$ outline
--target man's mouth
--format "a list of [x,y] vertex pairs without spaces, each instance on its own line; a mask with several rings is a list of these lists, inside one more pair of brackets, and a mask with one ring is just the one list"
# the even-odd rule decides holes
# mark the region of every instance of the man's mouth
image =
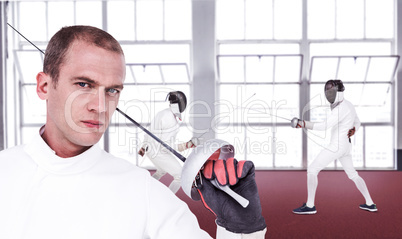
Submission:
[[99,128],[103,126],[103,123],[99,121],[89,120],[85,120],[87,121],[82,121],[83,124],[89,128]]

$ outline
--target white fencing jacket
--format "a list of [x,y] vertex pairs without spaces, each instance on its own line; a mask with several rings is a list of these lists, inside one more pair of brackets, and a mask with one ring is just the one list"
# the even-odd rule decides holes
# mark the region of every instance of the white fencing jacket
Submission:
[[[150,132],[152,133],[164,142],[170,146],[177,151],[176,137],[180,129],[180,123],[173,113],[170,108],[168,108],[163,110],[156,114],[150,125]],[[149,151],[152,152],[147,154],[149,157],[154,158],[161,154],[170,154],[170,152],[164,148],[161,144],[148,135],[146,134],[144,137],[144,146],[148,146]]]
[[0,238],[5,239],[13,238],[52,239],[97,239],[176,238],[211,238],[208,234],[200,229],[196,218],[190,211],[187,205],[173,194],[168,188],[152,178],[147,171],[105,152],[95,145],[80,155],[69,158],[60,158],[53,152],[38,134],[31,143],[5,150],[0,153]]
[[326,121],[320,122],[310,122],[306,123],[306,127],[315,130],[319,130],[323,131],[331,128],[331,135],[330,146],[337,148],[344,146],[349,144],[349,139],[347,135],[349,130],[355,127],[356,131],[358,130],[361,124],[354,107],[350,101],[344,100],[332,110]]

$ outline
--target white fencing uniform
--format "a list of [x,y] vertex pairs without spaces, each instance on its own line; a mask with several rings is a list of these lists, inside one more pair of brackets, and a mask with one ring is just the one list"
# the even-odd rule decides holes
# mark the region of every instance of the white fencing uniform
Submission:
[[59,158],[49,147],[38,134],[31,143],[5,150],[0,153],[0,239],[105,239],[162,238],[166,239],[175,238],[211,238],[207,233],[199,228],[197,220],[184,202],[180,200],[162,184],[151,177],[148,172],[124,160],[113,156],[100,149],[97,144],[78,156],[67,158]]
[[247,234],[243,233],[235,233],[228,231],[224,228],[218,225],[217,224],[217,229],[216,238],[219,239],[264,239],[267,231],[267,228],[263,229],[263,230],[252,233]]
[[[148,147],[147,152],[145,154],[151,161],[155,166],[157,170],[152,176],[158,180],[167,173],[174,177],[173,181],[170,183],[169,187],[175,194],[180,188],[180,179],[181,175],[182,165],[177,158],[162,145],[158,142],[148,135],[145,135],[144,140],[144,144],[143,148]],[[179,121],[173,113],[170,108],[166,108],[168,109],[163,110],[156,115],[152,121],[150,127],[150,132],[177,151],[176,140],[176,136],[179,131],[180,126]]]
[[360,121],[356,113],[354,106],[348,101],[343,98],[343,92],[339,92],[339,98],[338,105],[332,110],[330,115],[325,122],[316,123],[306,122],[306,127],[315,130],[326,130],[331,128],[331,138],[330,143],[327,147],[323,149],[309,166],[307,172],[308,194],[307,207],[313,207],[314,205],[315,195],[318,182],[317,176],[319,172],[336,159],[338,159],[349,178],[354,181],[357,187],[364,197],[367,205],[374,204],[373,203],[364,180],[360,177],[354,168],[351,153],[351,149],[352,145],[349,141],[348,135],[348,131],[354,127],[357,131],[360,126]]

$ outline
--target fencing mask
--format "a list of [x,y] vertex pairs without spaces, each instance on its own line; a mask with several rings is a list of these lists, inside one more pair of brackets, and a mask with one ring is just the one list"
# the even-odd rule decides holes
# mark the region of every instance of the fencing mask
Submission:
[[186,97],[184,93],[180,91],[173,91],[175,92],[170,92],[167,96],[168,101],[169,99],[170,104],[178,104],[179,110],[181,114],[186,108],[187,102],[187,101]]
[[169,99],[170,104],[170,108],[173,114],[181,120],[182,120],[182,118],[181,113],[185,110],[187,103],[186,97],[184,93],[180,91],[173,91],[175,92],[170,92],[167,96],[168,101]]
[[343,92],[345,89],[345,88],[342,81],[340,80],[330,80],[326,82],[324,90],[325,92],[326,99],[332,104],[337,103],[343,100],[343,99],[344,98],[339,96],[343,96]]

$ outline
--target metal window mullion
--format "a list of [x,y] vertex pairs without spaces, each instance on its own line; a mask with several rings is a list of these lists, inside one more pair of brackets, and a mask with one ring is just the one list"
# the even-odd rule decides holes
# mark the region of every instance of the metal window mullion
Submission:
[[[132,66],[129,66],[129,69],[130,71],[135,85],[137,85],[138,81],[137,80]],[[126,82],[125,85],[127,84]]]
[[[295,85],[300,83],[298,82],[281,82],[277,83],[271,82],[247,82],[247,85]],[[246,83],[240,82],[223,82],[219,84],[226,85],[235,85],[244,84]],[[318,84],[315,82],[311,84]],[[385,82],[380,82],[383,83]],[[385,83],[387,83],[386,81]]]
[[156,86],[165,85],[163,86],[172,85],[190,85],[190,83],[179,82],[175,82],[162,84],[160,82],[152,83],[133,83],[127,82],[129,83],[124,83],[125,86],[131,86],[129,85],[133,86],[131,85],[138,86]]
[[77,23],[77,12],[76,14],[77,10],[77,1],[73,1],[73,13],[74,25],[78,24]]
[[234,40],[217,40],[217,43],[220,44],[261,44],[267,43],[266,44],[272,43],[275,44],[282,44],[291,43],[296,44],[300,43],[300,40],[288,39],[265,39],[247,39],[246,41],[241,39],[236,39]]
[[[17,70],[15,66],[12,67],[13,72],[13,76],[15,80],[13,80],[11,86],[9,87],[12,87],[13,95],[14,100],[13,101],[15,105],[12,107],[16,110],[13,110],[13,119],[15,123],[14,131],[13,132],[15,137],[14,138],[14,145],[18,145],[19,144],[18,139],[18,133],[19,129],[17,121],[18,121],[18,115],[17,108],[18,110],[17,96],[16,96],[18,91],[17,86],[17,82],[16,78],[17,74]],[[17,4],[13,3],[13,8],[14,14],[12,14],[13,22],[14,25],[19,25],[20,19],[19,21],[20,13],[20,2],[15,3]],[[14,49],[19,47],[19,43],[18,38],[20,36],[16,36],[16,34],[13,30],[12,34],[13,38],[12,45]],[[15,55],[13,60],[14,62],[15,60]],[[8,107],[8,104],[5,105]],[[8,88],[7,91],[9,91]]]
[[158,67],[160,74],[163,86],[164,84],[165,86],[166,82],[163,74],[161,65],[158,65]]
[[[395,114],[396,105],[395,101],[397,100],[395,96],[395,83],[391,83],[390,85],[391,91],[391,120],[392,128],[394,129],[392,132],[392,136],[393,148],[396,149],[397,149],[396,138],[395,133],[396,129]],[[392,165],[394,169],[396,168],[395,161],[395,154],[394,152],[392,163],[393,161],[393,165]]]
[[368,74],[371,62],[371,56],[369,56],[368,59],[367,63],[366,70],[363,82],[364,85],[367,81]]
[[393,17],[392,21],[394,25],[393,31],[394,29],[393,36],[393,37],[391,41],[391,52],[394,54],[398,54],[397,50],[398,46],[396,39],[397,39],[397,26],[395,26],[399,24],[395,24],[397,21],[397,8],[398,4],[396,3],[399,1],[394,1],[394,5],[393,6],[394,10],[393,13]]
[[272,0],[272,39],[275,39],[275,0]]
[[338,59],[337,63],[336,72],[335,79],[338,79],[338,75],[340,67],[341,59],[341,57],[335,57]]
[[243,59],[243,83],[244,85],[247,84],[247,65],[246,56],[244,56]]
[[7,126],[6,114],[4,114],[6,107],[7,92],[5,86],[6,88],[7,69],[5,60],[7,46],[5,43],[4,39],[6,39],[7,28],[5,23],[6,19],[5,13],[7,12],[7,8],[6,3],[0,2],[0,14],[1,12],[0,21],[0,57],[4,60],[0,64],[0,105],[0,113],[1,111],[0,120],[0,151],[6,148]]
[[367,10],[366,5],[367,1],[365,0],[363,2],[363,19],[364,17],[363,22],[364,20],[363,25],[363,39],[366,39],[367,37]]
[[166,40],[166,11],[165,0],[162,0],[162,39],[165,40]]
[[[22,128],[24,123],[23,120],[23,111],[22,90],[22,74],[18,74],[20,75],[18,79],[19,80],[14,81],[14,88],[16,93],[14,96],[15,107],[14,108],[14,119],[17,121],[15,125],[16,125],[15,130],[15,136],[16,141],[15,144],[17,145],[21,143],[22,135]],[[19,61],[14,60],[15,64],[14,68],[18,73],[22,72],[21,69],[21,65],[20,67]],[[14,57],[14,59],[17,59],[17,54],[15,50],[13,51]]]
[[337,39],[338,27],[337,21],[339,20],[337,18],[338,14],[337,16],[338,11],[338,7],[337,0],[334,0],[334,16],[335,20],[334,21],[334,39]]
[[[347,84],[349,85],[350,84],[362,84],[364,83],[365,85],[378,84],[391,84],[394,82],[390,81],[370,81],[366,82],[360,81],[351,81],[349,82],[348,80]],[[324,84],[327,82],[317,81],[316,82],[312,82],[309,84],[315,85],[320,84]]]
[[[102,28],[104,31],[108,31],[108,27],[107,22],[108,24],[107,17],[108,19],[107,8],[107,1],[102,1],[102,22]],[[103,139],[104,145],[103,147],[106,152],[110,152],[110,141],[109,126],[104,133],[103,135],[104,135]]]
[[302,57],[302,54],[222,54],[217,56],[218,58],[223,57],[256,57],[260,58],[267,57]]
[[[17,10],[16,8],[17,14],[17,26],[19,30],[21,28],[20,24],[21,20],[20,21],[21,15],[20,6],[21,2],[18,2],[17,5]],[[13,33],[15,37],[16,43],[17,41],[17,47],[18,49],[22,49],[21,36],[18,34]]]
[[371,56],[368,57],[368,58],[366,70],[363,82],[360,84],[364,85],[362,86],[361,95],[359,102],[359,106],[360,105],[362,101],[365,88],[365,87],[367,83],[368,72],[370,67],[371,61]]
[[[276,56],[274,56],[273,59],[273,66],[272,77],[273,85],[275,85],[276,70]],[[273,87],[274,89],[274,86]]]
[[24,123],[24,113],[23,115],[24,104],[22,98],[22,83],[20,79],[18,82],[18,97],[20,105],[19,110],[19,127],[20,131],[19,132],[19,144],[23,143],[22,142],[22,130]]
[[185,45],[190,45],[191,43],[191,41],[187,40],[171,40],[167,41],[155,40],[119,40],[119,43],[122,45],[162,45],[180,45],[178,44]]
[[188,79],[188,83],[191,85],[192,84],[192,80],[190,74],[189,68],[187,64],[185,66]]
[[[390,38],[378,38],[360,39],[355,38],[353,39],[313,39],[309,40],[311,44],[318,43],[390,43],[391,43],[391,45],[393,40]],[[289,41],[285,42],[288,43],[293,43],[295,42]]]
[[[15,8],[15,12],[16,18],[17,19],[16,22],[13,22],[15,26],[17,26],[19,30],[20,28],[20,3],[22,2],[18,1],[16,4]],[[20,37],[18,34],[17,37],[14,37],[15,40],[13,41],[15,42],[16,39],[17,43],[20,41],[18,40]],[[15,33],[14,30],[12,34],[15,36]]]
[[134,16],[134,41],[137,41],[138,39],[137,26],[138,22],[137,17],[137,0],[135,0],[134,3],[134,10],[133,8]]
[[[273,124],[271,128],[272,132],[272,141],[271,145],[272,153],[272,168],[276,169],[276,145],[275,143],[276,133],[274,129],[275,128],[277,127],[277,119],[276,119]],[[276,56],[273,56],[272,75],[272,93],[271,93],[275,98],[275,87],[276,69]],[[272,109],[269,109],[270,113],[272,113]]]
[[247,24],[247,19],[246,10],[247,12],[246,5],[247,7],[246,1],[248,0],[243,0],[243,8],[244,10],[243,15],[244,13],[243,21],[244,19],[243,24],[243,38],[245,41],[247,37],[246,34],[247,28],[246,30]]
[[[402,146],[402,126],[401,122],[402,114],[402,104],[396,104],[396,124],[394,125],[394,129],[396,132],[396,146],[395,148],[397,153],[401,152]],[[396,41],[396,50],[398,55],[402,55],[402,24],[395,24],[394,33],[394,38]],[[400,83],[402,78],[402,66],[400,63],[399,69],[396,76],[397,81],[396,86],[396,93],[398,102],[401,97],[402,89],[402,84]],[[401,21],[402,15],[402,1],[394,1],[394,5],[395,9],[394,13],[395,19],[394,23]],[[402,169],[402,165],[395,164],[395,169],[400,170]],[[396,159],[399,161],[400,163],[400,159]]]
[[108,30],[108,18],[107,7],[108,9],[107,3],[109,2],[105,1],[102,1],[102,29],[107,32]]
[[[299,42],[300,46],[302,58],[301,64],[302,64],[300,77],[299,100],[299,114],[300,118],[302,118],[306,120],[310,120],[310,112],[306,114],[306,116],[303,115],[303,109],[306,104],[310,101],[310,96],[309,71],[311,67],[310,56],[310,42],[307,34],[308,30],[307,7],[307,0],[303,0],[302,7],[302,39],[300,43]],[[302,168],[306,169],[308,165],[308,137],[306,133],[304,133],[301,138],[302,142]]]
[[49,34],[49,8],[47,0],[45,3],[45,18],[46,24],[45,29],[46,33],[45,33],[46,35],[46,37],[45,35],[46,39],[50,39]]

